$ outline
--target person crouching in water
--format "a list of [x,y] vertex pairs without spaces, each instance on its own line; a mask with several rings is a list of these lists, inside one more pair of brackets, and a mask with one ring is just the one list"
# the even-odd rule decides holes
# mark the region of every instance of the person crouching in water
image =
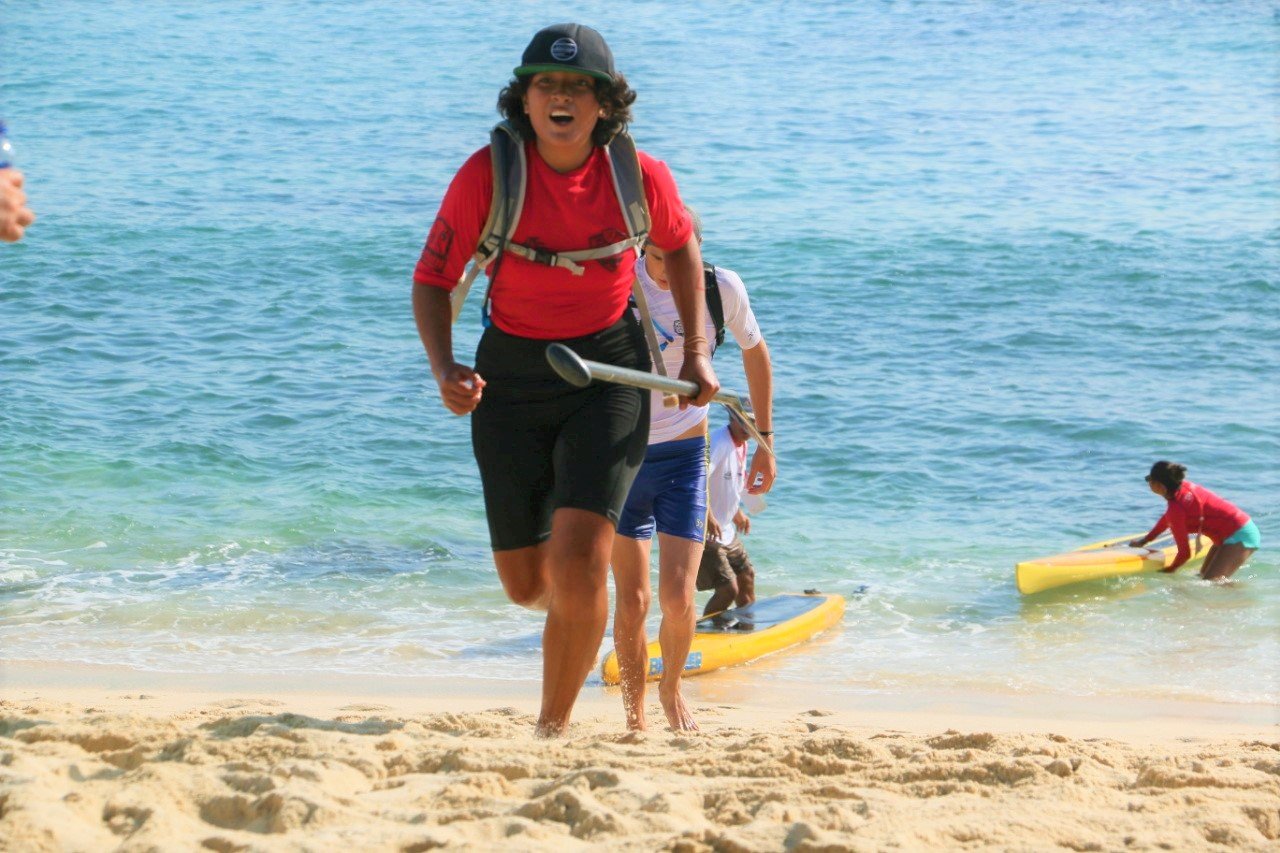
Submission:
[[1146,535],[1128,543],[1133,547],[1143,547],[1169,528],[1177,547],[1177,557],[1163,572],[1173,572],[1188,561],[1192,553],[1187,536],[1193,532],[1198,536],[1203,533],[1214,543],[1206,555],[1200,571],[1200,577],[1207,580],[1224,580],[1231,577],[1260,546],[1260,531],[1248,515],[1233,504],[1200,485],[1185,479],[1187,468],[1182,465],[1163,460],[1154,463],[1145,479],[1151,491],[1169,502],[1166,511]]

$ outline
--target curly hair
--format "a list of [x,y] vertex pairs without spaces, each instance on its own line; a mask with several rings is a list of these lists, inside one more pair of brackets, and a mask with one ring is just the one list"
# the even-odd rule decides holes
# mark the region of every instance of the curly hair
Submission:
[[[632,117],[630,108],[637,96],[622,74],[617,74],[612,82],[598,79],[594,80],[596,97],[607,116],[598,120],[592,134],[593,145],[601,146],[606,144],[629,123]],[[513,78],[501,91],[498,98],[497,109],[524,138],[531,140],[536,137],[531,123],[524,111],[523,100],[532,78],[531,76]]]

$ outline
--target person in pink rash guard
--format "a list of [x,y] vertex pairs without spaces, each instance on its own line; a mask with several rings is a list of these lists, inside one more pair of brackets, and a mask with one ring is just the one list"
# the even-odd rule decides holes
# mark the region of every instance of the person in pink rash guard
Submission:
[[1132,547],[1143,547],[1167,529],[1171,531],[1178,548],[1176,559],[1163,572],[1174,572],[1188,560],[1192,553],[1188,538],[1190,534],[1209,536],[1213,544],[1203,562],[1199,577],[1208,580],[1224,580],[1231,577],[1260,546],[1260,532],[1249,516],[1233,504],[1202,486],[1185,479],[1186,466],[1162,460],[1154,463],[1146,479],[1151,491],[1169,501],[1166,511],[1146,535],[1129,543]]

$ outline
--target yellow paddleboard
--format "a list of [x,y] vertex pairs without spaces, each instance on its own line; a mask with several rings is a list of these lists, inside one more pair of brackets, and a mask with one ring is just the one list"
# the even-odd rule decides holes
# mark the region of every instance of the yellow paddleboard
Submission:
[[[1030,594],[1057,587],[1084,581],[1160,570],[1168,565],[1177,557],[1177,547],[1169,533],[1140,548],[1129,547],[1126,543],[1142,535],[1138,534],[1098,542],[1061,554],[1018,563],[1015,570],[1017,587],[1022,594]],[[1200,536],[1198,548],[1195,535],[1189,538],[1193,553],[1191,558],[1181,569],[1192,568],[1202,562],[1213,542],[1206,536]]]
[[[844,597],[835,594],[793,593],[762,598],[748,605],[703,618],[697,622],[690,652],[684,670],[684,675],[693,675],[752,660],[808,640],[840,620],[845,608]],[[662,675],[663,663],[659,642],[652,642],[647,649],[649,658],[647,680],[657,680]],[[602,677],[606,685],[619,684],[619,671],[616,653],[611,651],[602,665]]]

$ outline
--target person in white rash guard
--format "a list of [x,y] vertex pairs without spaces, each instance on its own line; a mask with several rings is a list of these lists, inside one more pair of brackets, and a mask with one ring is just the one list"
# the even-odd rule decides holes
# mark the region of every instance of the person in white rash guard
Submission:
[[[663,651],[659,696],[669,724],[673,730],[695,730],[697,726],[680,692],[680,678],[690,649],[696,620],[695,585],[707,528],[707,406],[681,408],[665,405],[661,393],[651,398],[649,444],[644,461],[629,494],[615,536],[611,559],[616,591],[614,638],[628,728],[645,729],[644,694],[649,668],[645,622],[651,599],[649,564],[651,544],[655,529],[659,540],[659,598],[662,616],[658,637]],[[738,343],[758,428],[772,445],[772,372],[769,351],[740,277],[731,270],[714,268],[723,311],[724,326]],[[636,270],[668,375],[673,374],[684,358],[685,333],[668,286],[664,252],[650,245]],[[773,455],[758,447],[750,470],[748,491],[762,495],[772,487],[777,471]],[[705,327],[692,338],[715,342],[715,326],[708,310]],[[694,214],[695,235],[701,240],[700,223]]]

